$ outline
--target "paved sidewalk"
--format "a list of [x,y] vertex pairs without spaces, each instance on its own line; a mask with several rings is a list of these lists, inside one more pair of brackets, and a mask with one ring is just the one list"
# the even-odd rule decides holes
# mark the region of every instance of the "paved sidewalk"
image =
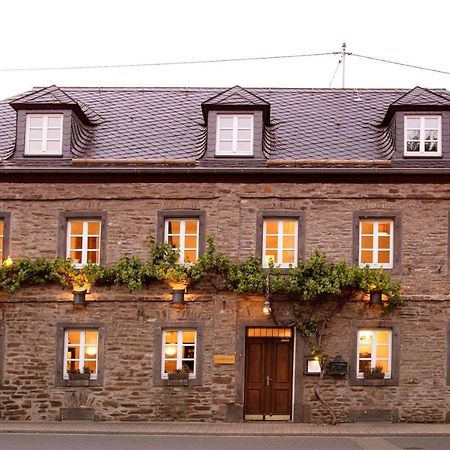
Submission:
[[72,434],[117,434],[140,435],[189,435],[246,436],[374,436],[450,436],[450,424],[403,424],[377,423],[325,425],[282,423],[248,423],[236,424],[214,423],[162,422],[96,422],[76,421],[54,422],[18,422],[0,421],[0,433],[41,433]]

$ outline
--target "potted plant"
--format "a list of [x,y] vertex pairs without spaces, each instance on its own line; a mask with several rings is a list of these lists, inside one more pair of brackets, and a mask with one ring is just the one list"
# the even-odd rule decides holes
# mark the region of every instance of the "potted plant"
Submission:
[[89,367],[85,366],[84,368],[83,366],[83,372],[78,371],[80,370],[68,372],[69,381],[70,380],[90,380],[91,374],[91,370]]
[[364,379],[376,379],[381,380],[379,379],[384,379],[385,375],[383,371],[383,367],[378,365],[377,366],[368,368],[364,371]]

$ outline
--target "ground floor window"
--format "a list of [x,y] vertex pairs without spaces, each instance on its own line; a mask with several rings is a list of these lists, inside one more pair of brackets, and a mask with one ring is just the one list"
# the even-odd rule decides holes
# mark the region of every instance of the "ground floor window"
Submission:
[[164,380],[168,378],[168,373],[180,371],[189,373],[189,378],[196,378],[196,372],[197,331],[194,329],[164,329],[162,339],[162,353],[161,376]]
[[70,373],[90,373],[93,380],[97,379],[98,365],[98,330],[94,329],[66,329],[64,336],[64,359],[63,378],[68,379]]
[[381,368],[385,374],[385,378],[391,378],[392,362],[392,330],[388,329],[359,329],[357,335],[357,378],[364,378],[364,372],[366,372],[377,367]]

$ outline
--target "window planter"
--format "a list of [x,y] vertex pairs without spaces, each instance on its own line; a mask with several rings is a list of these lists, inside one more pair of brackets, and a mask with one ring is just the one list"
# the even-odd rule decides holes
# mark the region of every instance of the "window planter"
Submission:
[[85,381],[90,380],[90,373],[68,373],[69,380],[81,380]]
[[187,372],[169,372],[168,375],[168,385],[171,386],[188,386],[189,384],[189,373]]
[[364,373],[364,379],[367,380],[382,380],[385,378],[385,374],[381,372],[382,373]]

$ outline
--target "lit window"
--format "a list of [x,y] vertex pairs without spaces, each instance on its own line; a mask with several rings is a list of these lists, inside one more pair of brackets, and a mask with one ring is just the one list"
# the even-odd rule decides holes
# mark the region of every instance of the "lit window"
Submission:
[[217,117],[217,130],[216,151],[216,155],[231,156],[244,156],[253,155],[253,115],[242,115],[220,114]]
[[28,114],[26,117],[26,128],[25,151],[25,155],[44,155],[55,156],[62,155],[62,138],[63,116],[62,114]]
[[65,329],[64,346],[64,360],[63,379],[69,379],[68,373],[84,373],[88,371],[91,374],[90,379],[97,379],[98,355],[98,330],[91,330]]
[[5,224],[3,220],[0,220],[0,263],[2,262],[4,258],[4,253],[3,255],[4,249],[4,240],[5,228]]
[[404,151],[405,155],[424,156],[441,156],[441,116],[405,116],[405,149]]
[[297,266],[298,256],[298,221],[289,219],[266,219],[263,223],[263,267],[268,268],[271,261],[275,265],[284,268],[289,268],[290,265]]
[[373,330],[364,329],[358,330],[357,339],[357,343],[358,347],[357,352],[357,378],[363,378],[365,371],[370,371],[371,368],[382,367],[382,370],[385,374],[385,378],[391,378],[392,354],[392,331],[389,329],[379,329]]
[[177,370],[189,373],[189,378],[195,378],[196,374],[196,348],[197,332],[193,329],[184,329],[180,330],[163,330],[162,350],[161,378],[168,378],[168,373],[176,372]]
[[97,220],[69,220],[67,223],[67,256],[72,262],[77,269],[89,263],[96,264],[100,264],[100,251],[101,229],[101,222]]
[[359,224],[359,267],[368,266],[372,268],[393,268],[393,220],[361,220]]
[[165,224],[165,230],[164,241],[172,245],[172,247],[178,249],[179,253],[179,263],[183,264],[186,263],[192,263],[196,262],[199,256],[199,219],[180,219],[174,218],[172,219],[166,219]]

